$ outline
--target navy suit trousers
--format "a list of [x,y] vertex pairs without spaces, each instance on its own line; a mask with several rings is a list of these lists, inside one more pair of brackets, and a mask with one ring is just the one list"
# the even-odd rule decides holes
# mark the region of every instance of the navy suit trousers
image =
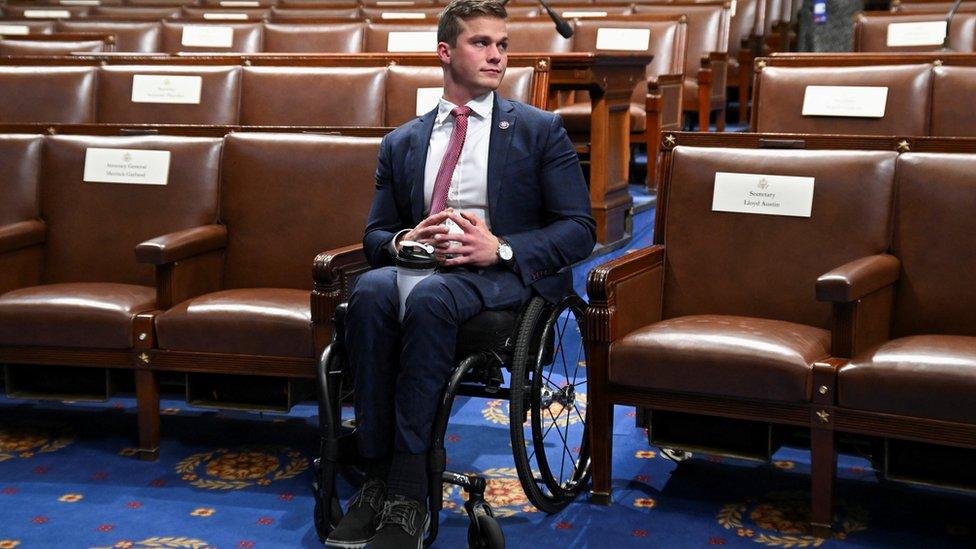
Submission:
[[531,290],[525,287],[517,275],[509,271],[496,278],[499,283],[486,285],[481,274],[469,269],[454,269],[433,274],[414,287],[406,302],[404,320],[400,321],[395,267],[384,267],[369,271],[360,277],[351,294],[346,319],[346,345],[350,365],[354,371],[358,442],[361,456],[370,459],[386,458],[396,452],[414,454],[426,453],[429,449],[435,416],[441,395],[455,364],[455,350],[458,328],[484,309],[501,310],[518,307],[531,296]]

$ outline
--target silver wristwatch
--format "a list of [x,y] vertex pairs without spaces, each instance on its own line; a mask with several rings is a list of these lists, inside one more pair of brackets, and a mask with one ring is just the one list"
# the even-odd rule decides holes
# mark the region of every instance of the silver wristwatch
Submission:
[[502,239],[498,239],[499,243],[497,251],[497,255],[502,262],[506,264],[510,264],[513,258],[513,251],[511,247],[507,242]]

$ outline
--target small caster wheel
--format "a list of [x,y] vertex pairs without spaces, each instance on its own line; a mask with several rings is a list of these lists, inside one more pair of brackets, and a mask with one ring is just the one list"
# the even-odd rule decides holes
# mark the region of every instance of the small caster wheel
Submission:
[[472,514],[469,515],[471,522],[468,529],[467,539],[469,548],[484,549],[505,549],[505,539],[501,528],[494,516],[490,507],[485,503],[474,506]]
[[687,451],[670,448],[661,448],[661,453],[668,459],[677,463],[683,462],[691,458],[693,455],[692,453]]

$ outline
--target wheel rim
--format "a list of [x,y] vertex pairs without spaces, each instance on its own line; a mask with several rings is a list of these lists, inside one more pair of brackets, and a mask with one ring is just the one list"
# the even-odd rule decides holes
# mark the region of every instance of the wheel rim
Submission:
[[531,389],[530,416],[533,449],[529,456],[529,463],[535,457],[542,483],[556,499],[572,499],[581,489],[589,473],[589,456],[585,406],[582,399],[586,392],[586,371],[581,366],[585,356],[579,327],[583,314],[583,301],[576,296],[564,300],[550,314],[544,327],[531,372]]

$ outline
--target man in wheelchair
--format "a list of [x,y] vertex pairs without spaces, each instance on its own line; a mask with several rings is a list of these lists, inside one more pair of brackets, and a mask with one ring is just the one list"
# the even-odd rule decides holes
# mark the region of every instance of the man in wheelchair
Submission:
[[[354,377],[358,450],[368,479],[350,503],[347,513],[325,541],[331,547],[421,547],[429,523],[427,461],[438,403],[454,367],[458,327],[483,311],[517,309],[535,294],[553,303],[571,292],[571,273],[563,268],[588,256],[595,243],[595,230],[586,185],[575,151],[557,115],[499,97],[496,92],[507,66],[506,10],[497,0],[453,0],[440,15],[437,52],[444,71],[444,91],[437,108],[389,133],[382,142],[376,174],[376,192],[365,231],[364,248],[371,270],[361,276],[351,294],[345,319],[345,349]],[[404,240],[433,245],[439,268],[412,289],[400,320],[395,258]]]

